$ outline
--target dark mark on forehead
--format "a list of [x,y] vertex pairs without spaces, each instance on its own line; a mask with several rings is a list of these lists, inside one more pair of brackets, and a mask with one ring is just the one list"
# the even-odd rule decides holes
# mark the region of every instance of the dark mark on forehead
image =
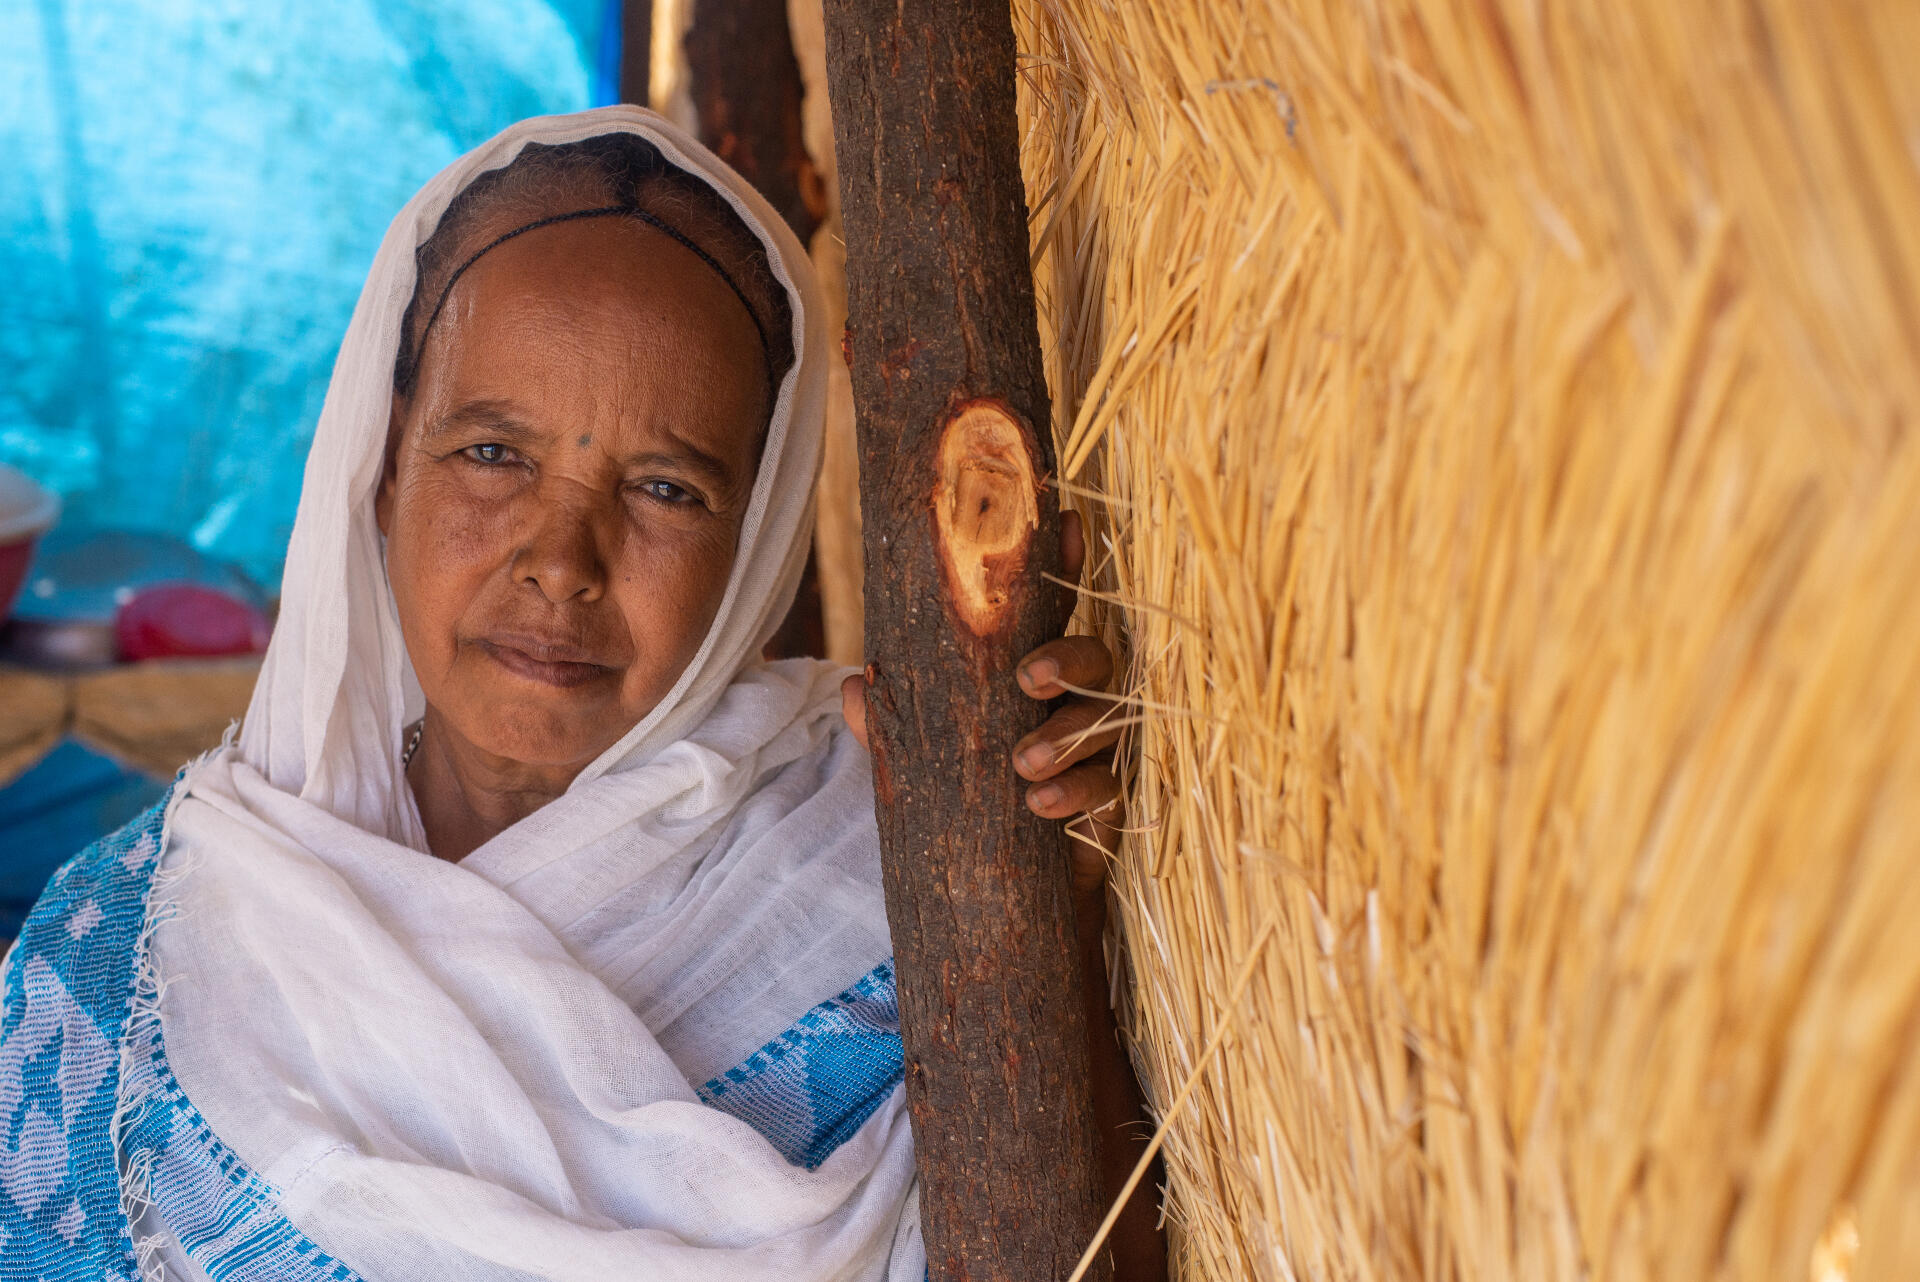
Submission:
[[583,434],[577,438],[577,445],[583,447],[590,445],[592,439],[591,434]]

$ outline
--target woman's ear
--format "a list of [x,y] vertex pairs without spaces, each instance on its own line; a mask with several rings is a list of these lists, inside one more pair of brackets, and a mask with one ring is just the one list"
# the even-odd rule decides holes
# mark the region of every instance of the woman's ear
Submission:
[[407,402],[396,393],[392,401],[381,479],[376,494],[375,512],[378,529],[383,537],[391,537],[392,516],[397,484],[397,457],[407,418]]

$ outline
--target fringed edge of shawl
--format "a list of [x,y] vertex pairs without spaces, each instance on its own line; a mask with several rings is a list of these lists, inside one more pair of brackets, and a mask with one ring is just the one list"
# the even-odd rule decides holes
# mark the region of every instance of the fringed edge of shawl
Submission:
[[126,1135],[144,1119],[155,1101],[150,1085],[129,1087],[132,1082],[146,1083],[152,1079],[135,1071],[136,1048],[146,1035],[158,1035],[162,1001],[169,982],[161,977],[153,961],[151,944],[155,931],[178,912],[171,890],[191,873],[189,866],[168,866],[169,838],[175,813],[189,792],[187,780],[199,766],[221,754],[235,750],[239,721],[229,724],[219,746],[194,759],[179,771],[163,813],[154,870],[149,881],[142,923],[134,945],[128,1012],[118,1048],[117,1098],[109,1126],[110,1143],[119,1169],[120,1207],[139,1274],[147,1282],[167,1282],[159,1257],[163,1239],[158,1234],[140,1235],[138,1227],[153,1204],[151,1193],[152,1152],[127,1153]]

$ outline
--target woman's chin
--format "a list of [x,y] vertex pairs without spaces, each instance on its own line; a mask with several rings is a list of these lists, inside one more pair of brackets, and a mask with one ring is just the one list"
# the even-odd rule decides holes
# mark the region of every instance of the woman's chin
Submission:
[[619,740],[638,719],[629,717],[606,701],[581,697],[582,691],[547,692],[546,697],[516,697],[498,689],[454,722],[456,731],[474,747],[490,756],[537,769],[583,768]]

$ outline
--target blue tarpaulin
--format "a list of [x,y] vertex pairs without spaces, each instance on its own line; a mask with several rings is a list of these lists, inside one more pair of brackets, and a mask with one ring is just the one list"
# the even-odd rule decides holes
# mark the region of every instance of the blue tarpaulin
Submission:
[[[618,0],[344,0],[278,5],[249,0],[0,0],[0,272],[9,304],[0,321],[0,460],[20,467],[64,496],[66,527],[130,527],[184,537],[207,554],[237,562],[268,587],[278,583],[307,451],[335,354],[366,271],[391,216],[437,169],[514,120],[613,101],[620,43]],[[148,804],[164,787],[69,743],[0,793],[0,940],[6,939],[52,867]]]
[[354,0],[279,5],[247,0],[6,0],[0,7],[0,270],[10,304],[0,326],[0,460],[18,465],[65,497],[69,522],[170,532],[277,584],[306,452],[337,346],[386,223],[418,186],[454,157],[517,118],[612,101],[620,5],[603,0]]

